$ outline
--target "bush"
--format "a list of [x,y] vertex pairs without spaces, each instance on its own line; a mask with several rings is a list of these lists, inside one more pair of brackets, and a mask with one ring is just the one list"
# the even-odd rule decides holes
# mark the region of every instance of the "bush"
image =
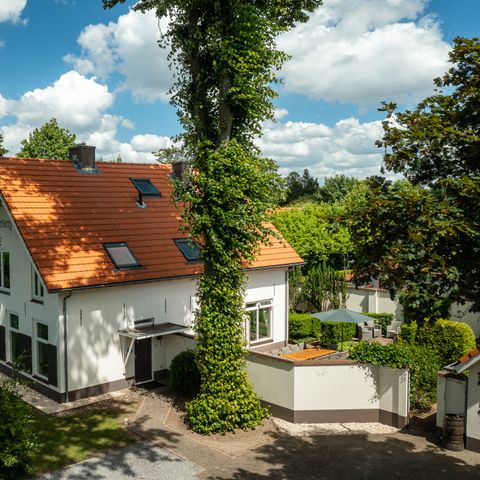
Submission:
[[321,322],[319,320],[320,338],[322,345],[333,344],[340,344],[342,340],[342,325],[343,327],[343,341],[350,341],[352,337],[356,336],[357,325],[353,323],[347,323],[329,322],[325,321]]
[[395,315],[392,313],[365,313],[365,316],[366,315],[374,319],[375,319],[375,323],[381,325],[383,335],[386,335],[386,332],[388,325],[392,324],[390,323],[395,320]]
[[194,397],[200,392],[200,374],[197,366],[196,355],[193,350],[187,350],[180,353],[172,360],[169,372],[169,386],[177,393],[189,397]]
[[37,449],[36,436],[34,428],[34,419],[31,407],[23,401],[18,391],[18,383],[14,380],[9,380],[0,386],[0,479],[15,479],[22,478],[31,471],[31,456]]
[[400,335],[401,339],[407,343],[411,344],[415,344],[416,342],[417,333],[418,329],[418,325],[416,321],[414,321],[410,323],[403,323],[401,326],[401,333]]
[[476,346],[476,338],[470,326],[464,323],[444,319],[440,319],[435,322],[428,322],[421,328],[417,331],[416,342],[419,344],[429,346],[436,350],[442,363],[442,367],[458,360],[462,356],[473,350]]
[[320,333],[319,326],[319,321],[314,317],[309,314],[289,313],[289,339],[298,343],[314,339],[318,339]]
[[391,344],[384,345],[374,342],[361,342],[350,349],[349,358],[359,362],[369,363],[387,366],[391,368],[408,368],[410,372],[410,401],[411,407],[423,411],[428,411],[436,401],[437,377],[437,373],[441,366],[440,360],[435,350],[431,347],[414,345],[402,341]]

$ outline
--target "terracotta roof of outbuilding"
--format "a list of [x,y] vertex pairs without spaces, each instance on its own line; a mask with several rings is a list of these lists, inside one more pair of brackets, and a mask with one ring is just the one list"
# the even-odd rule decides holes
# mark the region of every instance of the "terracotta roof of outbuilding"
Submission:
[[[172,186],[169,177],[172,167],[168,165],[129,163],[98,163],[100,174],[85,174],[78,172],[71,162],[37,159],[0,158],[0,191],[27,247],[49,291],[131,282],[136,282],[195,275],[201,272],[202,263],[187,262],[173,240],[186,236],[179,232],[180,212],[171,202]],[[265,268],[298,264],[303,261],[287,242],[272,239],[271,244],[262,248],[251,268]],[[104,244],[126,241],[143,268],[117,270],[104,249]],[[144,197],[148,208],[141,209],[135,204],[139,194],[131,182],[130,178],[148,178],[161,191],[162,197]]]

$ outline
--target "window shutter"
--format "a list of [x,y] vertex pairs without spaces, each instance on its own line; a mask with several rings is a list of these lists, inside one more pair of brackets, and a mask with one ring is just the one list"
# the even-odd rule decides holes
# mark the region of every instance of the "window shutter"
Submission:
[[4,326],[0,326],[0,360],[5,361],[6,361],[6,343],[5,328]]
[[22,369],[30,373],[32,372],[32,341],[31,337],[23,334],[19,333],[19,351],[22,356]]
[[48,347],[48,380],[50,384],[56,387],[58,386],[58,381],[57,358],[57,346],[49,344]]

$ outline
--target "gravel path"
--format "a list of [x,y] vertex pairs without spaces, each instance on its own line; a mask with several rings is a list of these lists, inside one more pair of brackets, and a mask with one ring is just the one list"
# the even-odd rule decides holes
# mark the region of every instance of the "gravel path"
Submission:
[[146,480],[171,479],[192,480],[197,479],[196,474],[202,472],[201,468],[149,442],[141,442],[123,449],[119,449],[68,467],[59,471],[39,476],[36,480],[122,480],[129,479]]

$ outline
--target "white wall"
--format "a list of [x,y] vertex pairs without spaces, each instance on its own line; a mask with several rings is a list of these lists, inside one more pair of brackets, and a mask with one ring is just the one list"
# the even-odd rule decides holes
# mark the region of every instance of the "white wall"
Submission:
[[389,292],[383,289],[371,288],[357,288],[349,286],[347,289],[347,293],[346,308],[354,311],[366,313],[394,313],[396,317],[396,320],[403,320],[403,315],[401,306],[398,301],[398,298],[391,300]]
[[456,303],[452,304],[450,312],[450,319],[466,323],[471,327],[477,339],[480,337],[480,312],[471,312],[472,302],[466,302],[464,305]]
[[59,346],[58,329],[58,294],[47,294],[46,288],[43,304],[32,302],[32,268],[33,264],[24,244],[2,201],[0,201],[0,250],[6,250],[10,252],[10,277],[11,283],[10,294],[0,293],[0,325],[6,326],[7,352],[7,360],[10,360],[10,337],[8,333],[8,312],[19,315],[19,331],[25,335],[32,337],[32,354],[34,361],[34,374],[36,370],[36,350],[34,328],[34,322],[39,321],[48,325],[49,343]]
[[[134,376],[134,356],[130,354],[125,373],[123,363],[129,341],[123,343],[117,331],[134,326],[134,320],[153,318],[155,324],[169,322],[191,327],[194,318],[196,283],[195,279],[180,279],[160,282],[74,291],[68,301],[68,328],[69,390],[74,390]],[[286,294],[285,269],[272,269],[261,271],[249,271],[250,279],[246,296],[246,302],[273,299],[273,342],[285,341],[285,308]],[[193,340],[173,335],[152,341],[153,371],[162,370],[168,368],[173,357],[181,351],[194,346]]]

